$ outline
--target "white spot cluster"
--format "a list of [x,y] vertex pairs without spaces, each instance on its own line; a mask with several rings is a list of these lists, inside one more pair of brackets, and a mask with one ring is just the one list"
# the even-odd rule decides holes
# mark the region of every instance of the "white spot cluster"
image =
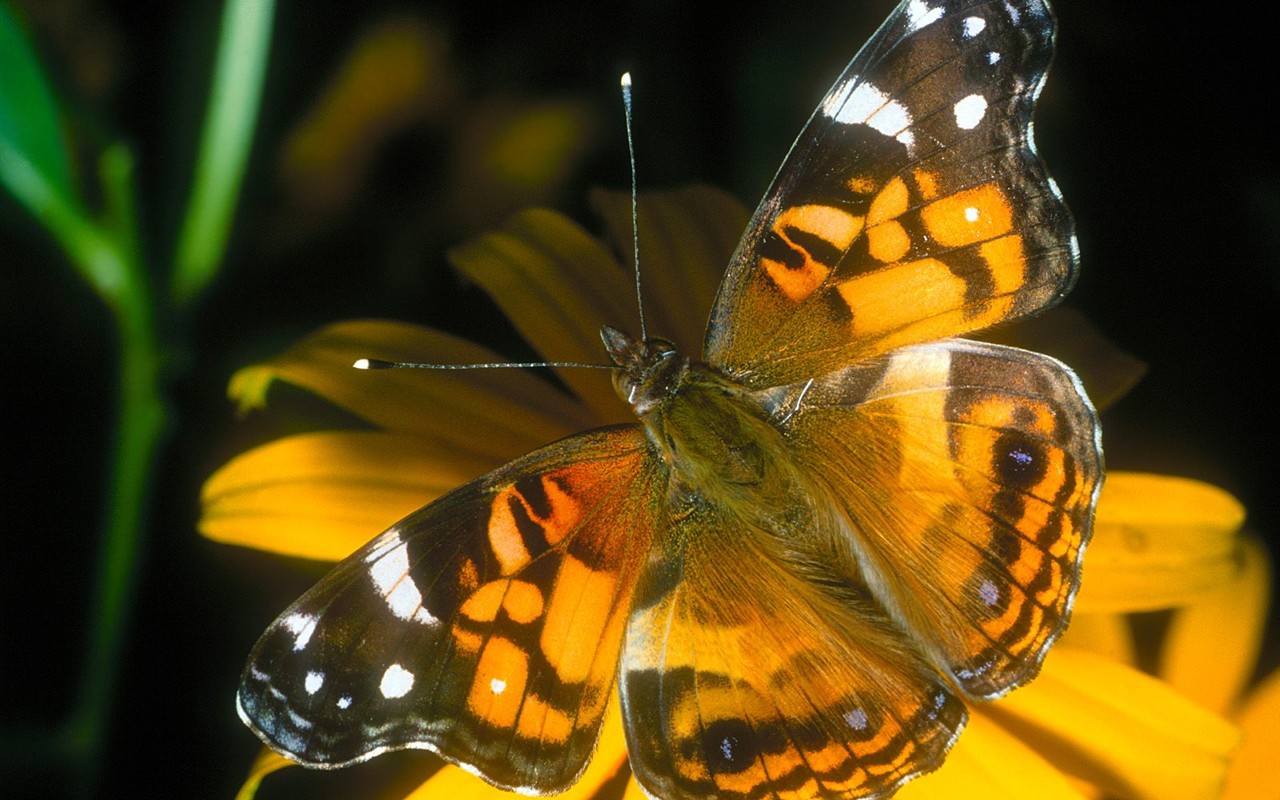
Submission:
[[863,81],[856,75],[848,78],[833,90],[824,101],[822,107],[822,114],[842,124],[865,124],[883,134],[892,137],[910,148],[915,140],[910,128],[913,119],[906,107],[891,98],[872,84]]
[[295,635],[293,651],[301,651],[306,647],[316,627],[316,620],[313,615],[294,613],[285,618],[282,623],[285,628]]
[[403,697],[412,689],[415,679],[414,674],[397,663],[393,663],[385,671],[380,683],[380,691],[385,698],[392,699]]
[[423,596],[408,573],[410,567],[406,543],[397,538],[398,544],[385,551],[369,568],[369,575],[375,587],[384,598],[389,608],[398,619],[413,620],[425,625],[432,625],[439,622],[422,604]]
[[907,10],[909,24],[911,31],[917,31],[937,21],[943,15],[944,10],[941,6],[931,7],[922,0],[912,0],[908,3]]
[[953,107],[957,126],[964,130],[970,130],[976,127],[982,120],[988,107],[985,97],[979,94],[971,94],[956,102]]

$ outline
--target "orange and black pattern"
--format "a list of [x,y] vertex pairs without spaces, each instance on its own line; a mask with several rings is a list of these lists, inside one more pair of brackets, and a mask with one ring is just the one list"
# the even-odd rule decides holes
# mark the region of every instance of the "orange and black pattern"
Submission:
[[[1053,23],[1043,3],[952,1],[903,3],[846,69],[801,134],[752,221],[730,265],[708,327],[706,357],[738,381],[759,388],[801,381],[898,346],[977,330],[1042,309],[1060,299],[1075,279],[1074,237],[1070,217],[1033,147],[1030,134],[1032,107],[1052,55]],[[752,319],[752,325],[732,325],[733,319]]]
[[601,431],[549,446],[459,489],[404,520],[352,556],[277,619],[253,649],[239,696],[241,710],[269,744],[310,766],[338,767],[389,749],[420,746],[469,765],[509,787],[547,791],[574,781],[589,759],[611,690],[631,593],[653,529],[651,492],[637,491],[650,481],[639,431],[632,426]]
[[[964,706],[915,645],[904,640],[864,585],[835,573],[797,565],[797,551],[746,521],[703,510],[685,520],[686,546],[668,547],[666,558],[651,563],[635,598],[623,655],[620,683],[632,770],[653,796],[676,798],[856,797],[881,795],[918,773],[921,765],[939,762],[965,725]],[[725,597],[743,598],[726,604]]]
[[1080,576],[1080,561],[1091,530],[1091,517],[1102,475],[1096,420],[1074,376],[1055,360],[1025,351],[961,339],[905,347],[829,376],[811,386],[786,424],[797,442],[812,443],[821,429],[823,447],[805,447],[797,456],[837,500],[859,542],[860,570],[872,573],[890,592],[885,600],[911,618],[913,631],[959,688],[972,697],[990,700],[1034,678],[1048,647],[1065,628]]
[[406,746],[432,750],[502,788],[543,795],[568,789],[587,764],[616,678],[633,775],[649,795],[667,800],[740,800],[887,797],[906,781],[940,767],[968,720],[966,702],[994,699],[1032,680],[1070,617],[1104,471],[1098,419],[1076,376],[1063,364],[1032,352],[953,338],[1048,308],[1068,290],[1078,269],[1071,219],[1031,142],[1031,113],[1051,56],[1055,25],[1044,0],[903,0],[843,73],[808,123],[754,216],[729,266],[711,314],[702,362],[687,358],[662,339],[637,340],[611,327],[601,331],[618,392],[640,423],[583,433],[540,449],[412,514],[344,562],[270,626],[250,656],[238,698],[241,717],[269,746],[310,767],[341,766]]

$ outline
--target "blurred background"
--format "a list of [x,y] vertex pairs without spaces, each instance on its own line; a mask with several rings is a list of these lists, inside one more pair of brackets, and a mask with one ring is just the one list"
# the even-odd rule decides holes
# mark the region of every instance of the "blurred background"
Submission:
[[[840,69],[892,8],[890,0],[794,3],[741,2],[728,17],[704,4],[666,1],[501,3],[278,2],[259,122],[223,270],[181,323],[180,347],[163,354],[172,383],[172,426],[162,447],[140,549],[136,593],[100,762],[75,772],[37,745],[74,704],[97,571],[115,387],[115,341],[109,313],[23,207],[0,194],[0,400],[4,408],[0,606],[0,718],[4,796],[233,796],[259,746],[234,713],[233,696],[245,655],[265,625],[324,568],[207,542],[196,534],[201,482],[229,457],[283,432],[259,416],[238,421],[224,394],[230,374],[333,320],[379,317],[424,323],[465,335],[518,358],[528,353],[482,294],[449,271],[444,251],[530,204],[551,206],[590,226],[589,187],[627,188],[628,167],[617,82],[624,69],[633,73],[640,189],[709,181],[754,206],[797,132]],[[1148,364],[1145,380],[1103,415],[1108,467],[1183,475],[1223,486],[1247,505],[1250,527],[1269,542],[1274,562],[1280,515],[1275,463],[1280,441],[1280,398],[1274,374],[1280,322],[1280,196],[1273,127],[1260,119],[1275,106],[1270,28],[1206,7],[1193,17],[1103,0],[1061,0],[1058,56],[1037,112],[1037,141],[1076,218],[1083,259],[1082,278],[1068,301],[1115,343]],[[4,0],[23,22],[63,104],[85,184],[93,184],[91,161],[107,142],[122,140],[135,152],[143,253],[157,264],[172,250],[189,186],[216,45],[221,2],[143,4],[103,0]],[[330,796],[383,796],[433,769],[427,756],[411,754],[290,784]],[[1280,660],[1274,619],[1261,663],[1269,670]]]

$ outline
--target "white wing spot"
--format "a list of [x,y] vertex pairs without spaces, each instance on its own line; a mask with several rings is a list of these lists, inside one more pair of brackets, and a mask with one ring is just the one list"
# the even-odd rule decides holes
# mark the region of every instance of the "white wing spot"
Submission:
[[293,647],[293,651],[301,651],[306,647],[316,627],[316,620],[313,615],[293,613],[283,621],[284,627],[295,635],[295,641]]
[[983,18],[975,16],[964,18],[963,25],[963,35],[965,39],[970,39],[981,33],[986,28],[986,22]]
[[322,672],[310,671],[306,675],[304,681],[304,688],[308,694],[314,694],[324,685],[324,676]]
[[341,696],[336,702],[337,707],[344,710],[349,708],[352,704],[352,698],[349,696]]
[[855,730],[862,731],[866,729],[868,722],[868,718],[865,712],[860,708],[849,711],[844,715],[844,719],[849,726]]
[[964,130],[970,130],[976,127],[982,120],[988,107],[987,102],[983,96],[978,94],[971,94],[955,103],[954,110],[957,126]]
[[994,65],[998,63],[1001,59],[1001,54],[996,51],[990,51],[987,55],[987,60],[990,65]]
[[380,691],[385,698],[392,699],[402,697],[410,691],[414,683],[415,677],[413,673],[407,670],[397,663],[393,663],[384,673],[380,683]]
[[994,606],[999,600],[1000,594],[998,589],[992,581],[988,579],[983,581],[978,590],[978,594],[981,601],[988,607]]
[[498,678],[493,678],[490,683],[490,688],[493,694],[498,695],[502,694],[505,690],[507,686],[506,681]]
[[439,621],[422,605],[423,597],[409,573],[410,567],[406,543],[396,537],[397,544],[384,552],[369,568],[369,575],[375,587],[383,597],[393,614],[402,620],[414,620],[425,625],[434,625]]
[[912,117],[905,106],[894,100],[870,83],[862,82],[857,75],[850,77],[828,95],[822,106],[822,114],[842,124],[865,124],[884,135],[893,137],[909,147],[913,144],[914,138],[910,128]]
[[939,19],[945,11],[942,7],[931,7],[922,0],[911,0],[907,7],[907,13],[911,30],[917,31],[931,24]]
[[967,221],[972,223],[977,221],[979,219],[980,213],[976,207],[968,207],[964,210],[964,214]]

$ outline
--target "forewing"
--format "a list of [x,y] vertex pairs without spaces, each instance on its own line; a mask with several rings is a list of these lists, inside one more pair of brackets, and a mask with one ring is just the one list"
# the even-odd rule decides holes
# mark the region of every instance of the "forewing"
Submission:
[[638,589],[623,651],[620,686],[632,772],[650,796],[673,800],[690,798],[862,797],[887,793],[911,777],[938,767],[965,722],[965,708],[912,643],[904,639],[862,586],[793,562],[783,542],[703,506],[675,517],[659,555],[649,565]]
[[343,562],[285,612],[265,632],[249,657],[238,698],[241,716],[270,747],[309,766],[335,767],[361,761],[387,750],[415,747],[433,750],[502,787],[542,794],[566,788],[582,772],[592,751],[613,682],[630,596],[652,537],[655,466],[637,426],[594,431],[552,444],[461,488],[401,521]]
[[704,358],[740,382],[760,388],[803,380],[901,345],[959,335],[1035,311],[1058,301],[1075,278],[1075,248],[1072,221],[1032,144],[1032,109],[1050,60],[1055,24],[1043,1],[904,0],[843,72],[805,127],[754,216],[732,260],[709,321]]
[[1080,581],[1081,562],[1104,470],[1097,418],[1074,375],[1056,359],[1009,347],[958,340],[907,347],[814,381],[769,394],[798,461],[844,514],[856,567],[901,625],[921,642],[937,665],[971,696],[989,700],[1032,680],[1050,646],[1065,628]]

